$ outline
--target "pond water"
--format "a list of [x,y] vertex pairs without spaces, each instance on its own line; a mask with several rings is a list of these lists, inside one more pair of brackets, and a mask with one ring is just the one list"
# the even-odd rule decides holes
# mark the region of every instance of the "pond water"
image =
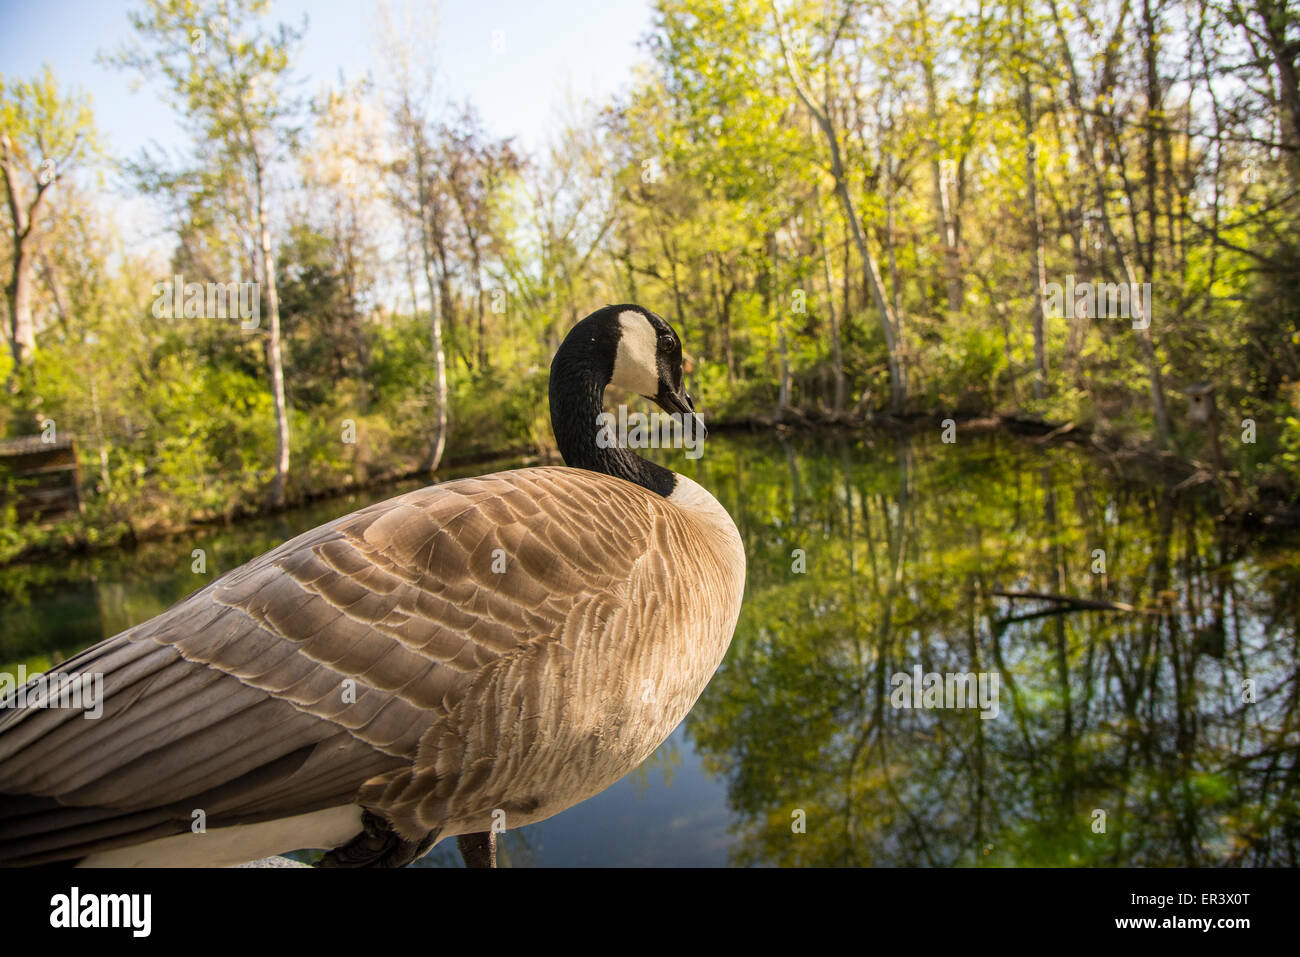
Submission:
[[[686,721],[644,766],[601,795],[550,820],[504,835],[503,865],[1296,865],[1300,843],[1299,544],[1266,547],[1216,528],[1209,507],[1193,494],[1118,480],[1085,451],[993,436],[915,437],[836,435],[730,435],[712,439],[699,461],[661,453],[657,457],[711,488],[735,518],[749,555],[747,594],[735,639],[722,667]],[[0,569],[0,668],[37,670],[159,612],[203,583],[305,529],[412,485],[322,502],[270,519],[208,529],[118,552]],[[1062,595],[1120,607],[1095,608],[998,592]],[[421,865],[458,865],[453,842],[444,842]],[[969,699],[960,681],[947,675],[974,675]]]

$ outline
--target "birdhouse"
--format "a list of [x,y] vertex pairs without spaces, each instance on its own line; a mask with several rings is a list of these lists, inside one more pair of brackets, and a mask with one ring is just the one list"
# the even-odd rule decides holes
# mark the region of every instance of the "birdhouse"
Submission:
[[1213,456],[1215,470],[1220,473],[1226,471],[1218,431],[1218,417],[1215,400],[1215,388],[1213,383],[1199,383],[1183,389],[1188,401],[1187,422],[1194,426],[1203,427],[1208,436],[1209,448]]
[[1214,387],[1212,383],[1201,383],[1189,387],[1183,390],[1188,400],[1187,420],[1190,424],[1205,425],[1213,419],[1215,406],[1214,395]]

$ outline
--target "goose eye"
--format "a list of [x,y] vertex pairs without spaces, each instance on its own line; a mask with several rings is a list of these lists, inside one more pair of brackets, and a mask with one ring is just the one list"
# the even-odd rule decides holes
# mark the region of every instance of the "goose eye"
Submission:
[[672,351],[676,344],[674,337],[670,334],[665,334],[660,337],[660,346],[666,351]]

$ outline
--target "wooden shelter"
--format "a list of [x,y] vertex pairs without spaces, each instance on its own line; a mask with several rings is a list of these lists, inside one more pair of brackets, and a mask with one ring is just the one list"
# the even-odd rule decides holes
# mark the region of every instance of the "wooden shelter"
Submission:
[[46,521],[81,512],[80,475],[74,437],[64,437],[51,441],[39,434],[8,440],[0,440],[0,504],[7,506],[16,499],[17,521]]

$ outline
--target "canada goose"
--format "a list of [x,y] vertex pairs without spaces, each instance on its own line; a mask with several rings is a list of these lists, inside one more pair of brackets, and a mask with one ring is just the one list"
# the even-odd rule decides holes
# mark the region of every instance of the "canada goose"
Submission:
[[574,326],[556,353],[549,380],[552,424],[566,467],[535,467],[452,481],[391,498],[309,531],[217,579],[151,620],[94,646],[58,666],[60,674],[103,674],[100,719],[33,701],[0,711],[0,863],[23,865],[75,860],[86,866],[232,865],[299,848],[326,848],[325,865],[402,866],[454,835],[468,864],[492,864],[495,831],[541,821],[600,792],[642,763],[685,716],[722,660],[737,622],[746,570],[741,539],[727,511],[696,482],[596,438],[606,384],[643,394],[671,413],[695,414],[683,387],[681,342],[664,319],[635,304],[602,308]]

